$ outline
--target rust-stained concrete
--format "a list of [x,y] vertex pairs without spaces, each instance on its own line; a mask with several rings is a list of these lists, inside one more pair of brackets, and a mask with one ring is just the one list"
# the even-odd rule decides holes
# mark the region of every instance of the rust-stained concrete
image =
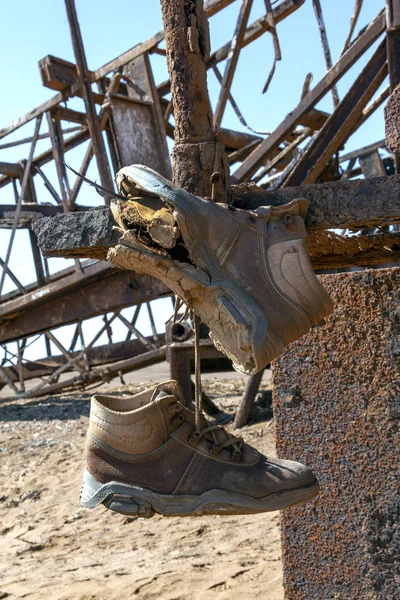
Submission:
[[322,491],[316,501],[282,512],[282,530],[285,590],[285,600],[394,600],[400,597],[400,477],[399,462],[400,376],[400,267],[320,277],[324,286],[334,299],[336,310],[323,327],[318,327],[289,347],[274,365],[274,394],[277,443],[280,456],[302,461],[312,466],[320,482]]

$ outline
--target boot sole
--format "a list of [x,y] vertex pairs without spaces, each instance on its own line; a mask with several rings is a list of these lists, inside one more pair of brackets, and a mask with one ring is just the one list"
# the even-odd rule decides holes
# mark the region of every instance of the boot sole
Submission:
[[111,510],[121,514],[145,518],[150,518],[156,513],[165,516],[199,516],[208,514],[225,515],[252,514],[280,510],[309,501],[319,493],[319,485],[317,480],[305,486],[277,492],[260,498],[255,498],[237,493],[214,489],[199,495],[165,495],[156,493],[148,489],[137,486],[113,482],[101,484],[85,469],[80,500],[84,507],[92,509],[102,503]]

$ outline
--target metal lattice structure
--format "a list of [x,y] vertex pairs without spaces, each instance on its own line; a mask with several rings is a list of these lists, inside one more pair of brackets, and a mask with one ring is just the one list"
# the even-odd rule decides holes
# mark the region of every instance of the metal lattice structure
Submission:
[[[0,367],[0,385],[16,397],[40,395],[77,386],[85,387],[166,358],[165,336],[156,325],[151,303],[172,293],[157,279],[119,270],[106,261],[102,245],[90,261],[76,258],[62,271],[53,272],[46,258],[41,257],[31,223],[42,216],[74,213],[89,209],[87,187],[82,186],[82,178],[71,176],[64,163],[69,161],[69,153],[78,152],[81,162],[80,173],[84,175],[96,168],[102,185],[113,190],[113,175],[125,164],[144,163],[168,177],[172,177],[167,138],[174,138],[173,106],[169,99],[170,80],[156,84],[150,60],[151,54],[167,55],[163,47],[164,31],[139,44],[95,71],[89,71],[73,3],[69,0],[66,3],[76,59],[76,65],[50,55],[39,62],[42,84],[58,93],[52,98],[0,131],[1,151],[24,144],[28,150],[18,162],[0,162],[0,228],[9,231],[6,255],[0,261],[0,345],[3,353]],[[205,8],[209,18],[233,4],[237,5],[238,17],[231,41],[208,55],[207,70],[212,70],[221,84],[213,121],[217,141],[224,146],[231,170],[231,184],[256,184],[258,188],[269,192],[305,184],[344,182],[360,177],[385,177],[396,172],[397,157],[387,150],[384,139],[355,152],[343,154],[343,144],[375,111],[389,97],[390,85],[378,92],[388,75],[388,48],[386,32],[392,32],[383,9],[368,26],[355,36],[361,1],[356,1],[350,29],[339,60],[333,65],[319,0],[312,0],[321,34],[323,52],[328,72],[310,89],[310,77],[306,77],[300,101],[274,131],[265,135],[251,131],[230,90],[241,50],[266,33],[273,35],[276,62],[263,88],[267,93],[276,63],[280,60],[279,23],[301,8],[305,0],[265,1],[266,14],[250,24],[251,0],[210,0]],[[399,260],[399,238],[395,226],[368,229],[360,227],[357,236],[315,230],[309,234],[309,245],[315,268],[323,269],[373,264]],[[34,276],[29,284],[20,283],[22,278],[9,264],[22,233],[28,237]],[[346,95],[340,100],[335,84],[377,40],[382,40]],[[229,103],[242,123],[243,131],[235,131],[221,127],[223,115]],[[331,115],[314,107],[328,93],[333,95],[334,110]],[[40,339],[44,351],[43,359],[29,358],[27,350]],[[152,335],[145,335],[136,322],[146,310]],[[124,340],[113,341],[113,326],[125,327]],[[96,319],[97,332],[88,339],[85,327],[90,320]],[[79,111],[68,105],[75,98],[82,98],[84,110]],[[33,134],[23,135],[24,127],[34,124]],[[37,150],[44,141],[50,145],[40,153]],[[395,85],[394,69],[391,70],[391,88]],[[21,138],[16,141],[14,133],[21,130]],[[388,33],[388,40],[396,41],[393,33]],[[63,343],[58,332],[63,330]]]

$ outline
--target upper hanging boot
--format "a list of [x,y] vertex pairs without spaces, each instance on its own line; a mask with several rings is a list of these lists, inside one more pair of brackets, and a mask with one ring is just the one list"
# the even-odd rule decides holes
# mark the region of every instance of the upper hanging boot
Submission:
[[308,200],[300,199],[279,207],[260,207],[253,211],[246,211],[198,197],[181,189],[146,166],[132,165],[119,171],[116,178],[119,193],[128,199],[113,201],[111,207],[114,217],[124,233],[117,246],[110,249],[107,259],[119,267],[153,275],[166,283],[201,319],[210,329],[210,335],[216,346],[231,359],[236,370],[248,374],[256,374],[278,356],[289,343],[298,339],[333,311],[331,299],[319,282],[312,268],[305,241],[306,234],[304,219],[308,206]]

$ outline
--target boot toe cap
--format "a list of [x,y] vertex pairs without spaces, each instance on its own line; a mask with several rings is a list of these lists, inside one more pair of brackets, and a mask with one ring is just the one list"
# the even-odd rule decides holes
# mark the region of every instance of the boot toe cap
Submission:
[[267,460],[265,464],[266,472],[275,479],[281,490],[298,488],[308,486],[317,482],[316,478],[311,468],[301,463],[289,460],[271,459],[273,460]]

